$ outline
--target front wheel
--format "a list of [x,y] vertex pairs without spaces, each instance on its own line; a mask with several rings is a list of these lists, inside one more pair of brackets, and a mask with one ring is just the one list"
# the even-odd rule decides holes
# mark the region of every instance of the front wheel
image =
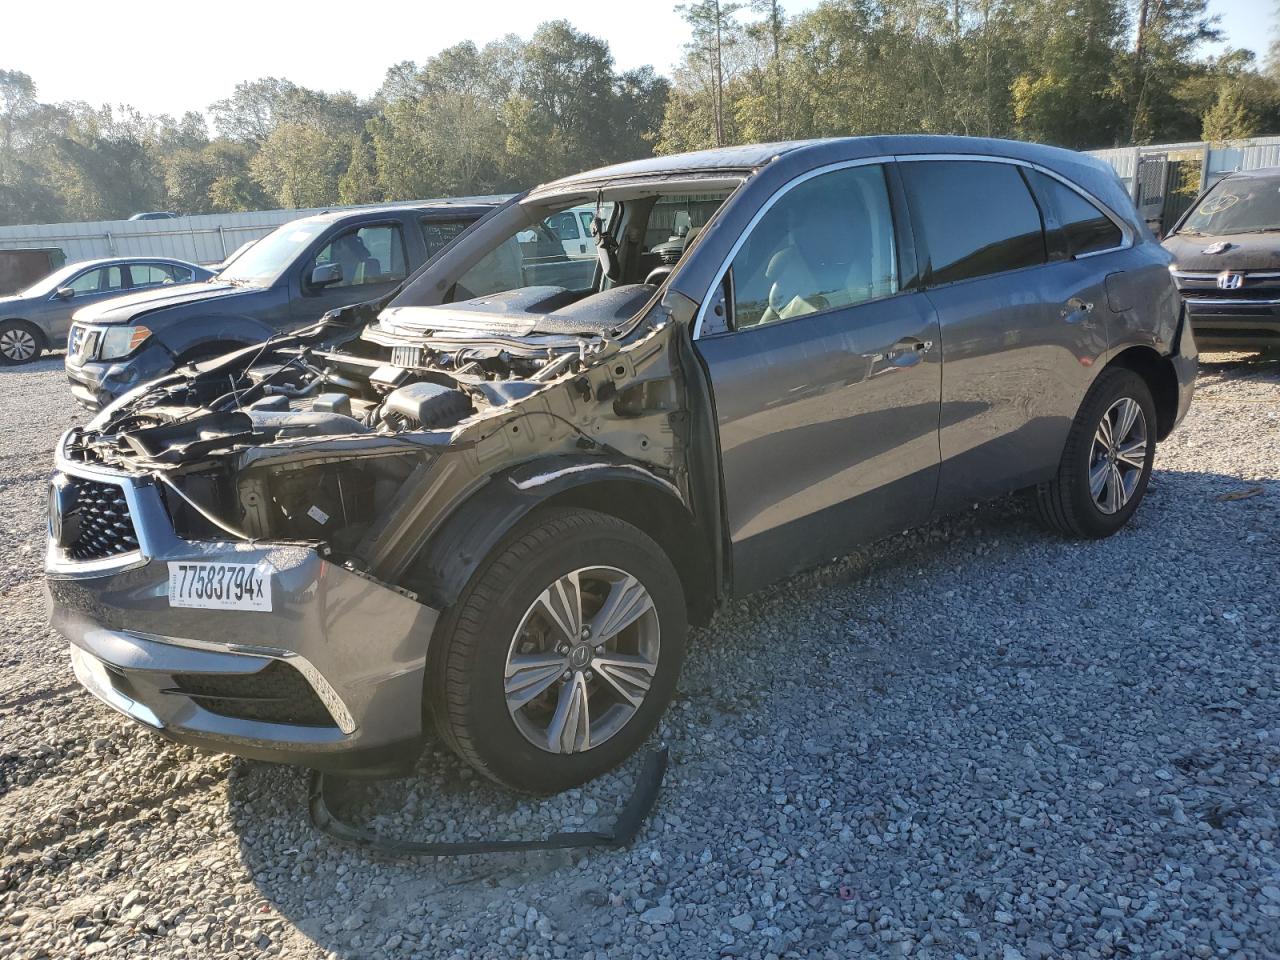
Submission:
[[1036,500],[1041,520],[1052,529],[1076,538],[1099,538],[1108,536],[1124,525],[1136,510],[1147,488],[1155,453],[1157,420],[1151,393],[1144,379],[1131,370],[1119,368],[1103,372],[1089,391],[1070,430],[1056,478],[1036,488]]
[[601,775],[633,753],[651,733],[673,695],[685,648],[687,628],[683,589],[666,553],[639,529],[613,517],[590,510],[555,509],[532,515],[498,546],[440,622],[433,640],[427,695],[434,720],[446,743],[479,771],[510,788],[537,793],[558,792]]
[[44,339],[39,330],[30,324],[20,320],[11,320],[0,323],[0,365],[17,365],[31,362],[39,358],[44,348]]

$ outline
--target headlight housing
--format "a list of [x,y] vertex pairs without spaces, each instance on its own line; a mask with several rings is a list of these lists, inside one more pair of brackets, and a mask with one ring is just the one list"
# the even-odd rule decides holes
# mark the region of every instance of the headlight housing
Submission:
[[99,355],[100,359],[107,360],[114,359],[126,356],[134,351],[139,347],[151,336],[151,331],[146,327],[141,325],[129,326],[109,327],[103,337]]

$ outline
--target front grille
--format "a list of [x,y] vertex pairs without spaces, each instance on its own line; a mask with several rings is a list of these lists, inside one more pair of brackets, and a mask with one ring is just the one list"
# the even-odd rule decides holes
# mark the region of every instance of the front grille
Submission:
[[313,688],[297,670],[282,661],[273,661],[258,673],[229,675],[180,673],[173,675],[174,688],[171,692],[183,693],[208,712],[236,719],[307,726],[334,726],[333,719]]
[[69,476],[66,484],[74,493],[74,498],[70,499],[62,520],[64,527],[71,523],[75,538],[66,549],[72,559],[83,561],[100,559],[138,549],[138,540],[123,489],[118,485]]
[[68,359],[78,362],[86,361],[93,358],[96,353],[102,334],[101,329],[74,324],[71,329],[68,344]]
[[1220,274],[1196,272],[1178,272],[1173,275],[1181,294],[1190,299],[1239,300],[1245,302],[1256,300],[1267,300],[1280,298],[1280,274],[1272,272],[1226,271],[1231,275],[1238,278],[1239,286],[1232,289],[1225,289],[1219,285]]

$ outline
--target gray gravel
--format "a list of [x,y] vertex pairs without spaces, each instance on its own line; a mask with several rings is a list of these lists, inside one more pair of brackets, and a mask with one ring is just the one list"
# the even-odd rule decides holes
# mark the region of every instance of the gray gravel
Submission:
[[[1187,424],[1161,449],[1151,490],[1133,525],[1105,543],[1073,544],[1042,534],[1018,500],[989,505],[877,545],[735,605],[694,636],[678,699],[661,732],[674,757],[657,811],[632,850],[398,862],[339,847],[313,832],[305,816],[302,772],[177,748],[124,721],[75,688],[60,641],[44,624],[39,578],[46,464],[56,432],[75,416],[56,360],[0,374],[0,592],[0,957],[232,957],[264,952],[290,957],[898,957],[1280,957],[1280,671],[1276,667],[1280,548],[1280,365],[1217,359],[1204,365],[1199,396]],[[476,779],[448,754],[430,750],[416,779],[345,788],[344,811],[390,832],[465,837],[539,834],[608,820],[629,791],[637,762],[586,788],[538,803],[512,797]]]

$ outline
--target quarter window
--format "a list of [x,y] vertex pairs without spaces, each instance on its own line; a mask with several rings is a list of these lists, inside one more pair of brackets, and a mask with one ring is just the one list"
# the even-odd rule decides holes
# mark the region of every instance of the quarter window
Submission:
[[899,289],[892,218],[883,166],[869,165],[834,171],[806,180],[784,194],[758,222],[732,262],[733,319],[739,329],[850,306],[893,294]]
[[394,225],[381,224],[363,227],[343,233],[327,244],[315,258],[311,267],[333,263],[342,265],[342,279],[330,286],[332,288],[384,283],[403,279],[406,274],[405,258],[400,228]]
[[1027,170],[1026,174],[1048,218],[1056,223],[1063,234],[1067,255],[1071,257],[1118,247],[1122,243],[1123,235],[1119,227],[1094,204],[1060,181],[1034,170]]
[[913,208],[913,219],[922,234],[928,257],[928,283],[948,283],[1046,263],[1046,249],[1041,215],[1017,167],[1008,163],[968,161],[919,161],[900,164]]

